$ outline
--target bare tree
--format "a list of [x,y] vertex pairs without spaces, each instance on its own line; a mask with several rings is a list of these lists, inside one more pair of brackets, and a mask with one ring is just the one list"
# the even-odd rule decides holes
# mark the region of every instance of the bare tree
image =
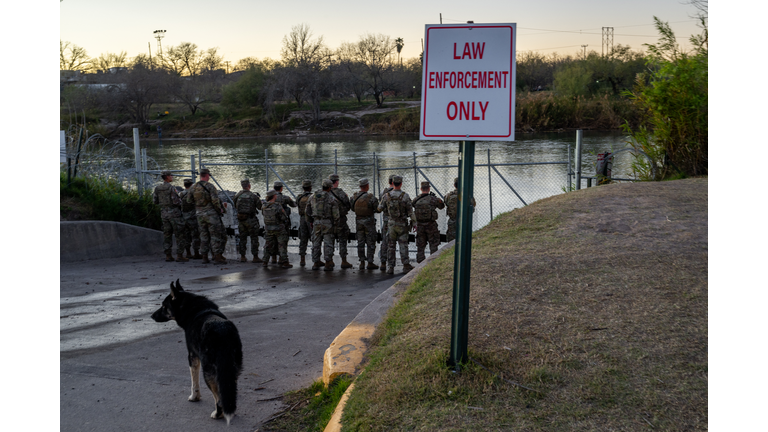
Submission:
[[127,67],[127,54],[125,51],[121,51],[121,52],[117,54],[113,53],[103,53],[97,58],[93,60],[94,68],[103,72],[106,72],[110,69],[116,67]]
[[279,70],[280,78],[279,80],[285,92],[295,100],[300,108],[305,99],[309,98],[313,106],[314,119],[318,121],[320,110],[319,105],[324,83],[321,77],[329,58],[329,50],[325,47],[322,36],[313,39],[313,34],[308,24],[300,24],[293,27],[290,33],[283,38],[283,46],[281,50],[282,66]]
[[377,106],[381,107],[385,98],[384,93],[396,89],[396,78],[394,74],[394,65],[392,59],[392,54],[396,47],[394,42],[387,36],[380,34],[367,34],[360,37],[359,42],[352,44],[343,44],[337,52],[341,63],[346,66],[349,72],[355,79],[364,84],[366,91],[371,93],[375,98]]
[[70,42],[60,40],[60,70],[88,71],[91,66],[91,61],[85,49]]
[[148,124],[150,108],[167,95],[169,73],[162,69],[148,69],[143,62],[135,62],[128,72],[120,75],[120,82],[107,88],[111,95],[112,109],[118,114],[127,114],[131,121],[144,125]]
[[188,42],[183,42],[177,46],[170,46],[161,57],[161,63],[165,69],[179,76],[188,75],[196,75],[199,71],[202,56],[196,44]]

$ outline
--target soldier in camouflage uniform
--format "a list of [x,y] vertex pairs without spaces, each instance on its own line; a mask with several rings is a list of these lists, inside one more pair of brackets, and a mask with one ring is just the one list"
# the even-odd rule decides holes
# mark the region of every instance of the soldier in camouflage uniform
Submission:
[[410,231],[415,230],[415,217],[410,197],[406,193],[401,190],[402,184],[402,176],[393,176],[393,182],[394,190],[385,193],[378,207],[380,210],[387,209],[389,215],[388,230],[389,245],[387,274],[393,274],[394,270],[396,254],[396,243],[399,244],[401,261],[403,264],[403,271],[406,273],[413,269],[409,262],[408,245],[408,236]]
[[[283,209],[287,217],[287,219],[285,223],[286,227],[286,232],[290,234],[291,224],[291,218],[290,220],[291,208],[289,207],[297,207],[297,205],[291,197],[282,194],[283,183],[279,181],[275,181],[273,185],[274,190],[277,192],[276,201]],[[272,253],[272,263],[277,263],[278,252],[276,248]],[[267,258],[265,255],[265,261]]]
[[283,208],[276,200],[278,193],[274,189],[267,192],[266,196],[267,200],[263,207],[262,213],[264,218],[265,228],[265,241],[263,266],[267,267],[269,262],[266,258],[270,250],[277,249],[280,257],[279,263],[281,268],[292,268],[293,266],[289,263],[287,253],[288,234],[285,224],[288,217]]
[[417,227],[416,241],[417,251],[416,259],[418,264],[425,259],[425,250],[428,242],[431,254],[437,251],[440,241],[440,234],[437,223],[438,214],[436,210],[445,208],[444,202],[430,191],[430,183],[427,181],[423,181],[420,188],[422,193],[413,200],[414,213],[416,217]]
[[345,269],[354,267],[347,260],[347,244],[349,240],[349,236],[350,232],[347,220],[347,215],[351,209],[349,196],[339,187],[339,178],[338,174],[330,174],[329,179],[333,184],[332,188],[330,192],[339,203],[339,211],[340,215],[339,222],[336,228],[335,238],[339,245],[339,254],[342,259],[341,268]]
[[311,190],[312,186],[312,181],[307,179],[302,182],[303,191],[297,198],[297,203],[300,219],[298,233],[300,242],[299,244],[300,266],[305,266],[306,264],[305,257],[308,245],[312,232],[309,221],[305,218],[306,212],[306,208],[313,194]]
[[226,236],[221,216],[225,211],[220,200],[215,186],[209,183],[210,177],[210,171],[204,167],[200,172],[200,179],[185,196],[185,202],[194,203],[200,232],[201,241],[202,263],[206,264],[210,262],[208,255],[209,249],[212,253],[214,262],[222,265],[227,262],[223,255]]
[[[454,183],[454,189],[445,195],[445,204],[447,208],[447,214],[448,218],[446,236],[446,242],[449,242],[455,239],[456,233],[456,221],[458,213],[458,178],[455,178]],[[473,196],[471,203],[471,210],[475,210],[476,202]]]
[[325,261],[324,271],[332,271],[334,266],[333,260],[334,248],[334,236],[335,226],[339,223],[340,217],[339,206],[338,202],[331,193],[332,183],[330,180],[323,180],[322,186],[322,190],[315,192],[306,208],[306,217],[312,227],[312,250],[313,270],[317,270],[323,265],[321,262],[321,245],[323,248],[323,253]]
[[[185,230],[187,237],[186,258],[191,259],[201,259],[200,251],[200,237],[194,203],[188,203],[185,198],[194,183],[193,179],[188,178],[184,180],[185,191],[181,191],[179,195],[182,201],[182,215],[185,222]],[[194,250],[194,255],[191,254],[190,245],[192,250]]]
[[378,212],[378,200],[373,194],[368,192],[370,186],[367,177],[359,180],[360,191],[355,192],[352,198],[351,206],[356,216],[356,235],[358,252],[358,256],[360,260],[359,269],[361,270],[365,269],[366,256],[368,262],[367,269],[378,269],[379,267],[374,262],[376,243],[376,226],[374,214]]
[[246,254],[248,237],[251,237],[251,251],[253,256],[252,263],[259,263],[263,261],[258,257],[259,243],[259,233],[260,225],[257,216],[258,210],[262,208],[262,203],[259,195],[250,191],[251,187],[250,181],[247,178],[241,181],[242,190],[237,193],[234,198],[234,205],[237,212],[239,239],[238,251],[241,255],[240,262],[247,262]]
[[[172,185],[173,177],[170,171],[164,171],[160,174],[164,182],[155,188],[153,195],[153,202],[161,207],[161,215],[163,231],[163,246],[166,256],[165,261],[172,262],[174,261],[185,262],[189,260],[183,256],[183,250],[187,248],[187,237],[181,209],[181,200],[176,189]],[[177,251],[177,257],[175,261],[172,255],[173,235],[176,235]]]
[[[382,215],[382,227],[381,232],[382,240],[380,250],[380,271],[386,271],[387,256],[389,247],[388,232],[388,224],[389,216],[386,207],[381,211]],[[379,200],[383,199],[384,194],[394,189],[393,184],[393,179],[394,175],[390,175],[388,181],[389,186],[381,193]]]

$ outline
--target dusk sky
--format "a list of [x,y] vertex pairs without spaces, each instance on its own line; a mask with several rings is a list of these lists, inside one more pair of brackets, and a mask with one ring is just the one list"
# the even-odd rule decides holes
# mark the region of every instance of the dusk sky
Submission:
[[643,50],[642,43],[655,43],[659,37],[653,25],[653,15],[670,23],[683,47],[688,47],[688,36],[699,32],[694,18],[695,8],[676,0],[586,0],[580,1],[546,0],[527,2],[491,0],[476,2],[450,0],[426,3],[401,0],[374,2],[343,0],[320,1],[299,0],[279,2],[260,2],[245,0],[221,0],[217,1],[185,0],[115,2],[100,0],[64,0],[60,4],[60,39],[84,47],[92,58],[104,53],[126,51],[129,57],[148,52],[156,53],[157,43],[152,31],[167,30],[161,45],[166,48],[184,42],[191,42],[203,49],[218,47],[225,60],[233,63],[244,57],[279,59],[282,39],[296,24],[307,23],[316,37],[323,36],[327,46],[334,50],[343,42],[354,42],[364,33],[379,33],[404,40],[403,58],[417,57],[420,53],[425,24],[439,23],[441,12],[444,24],[461,23],[471,20],[477,23],[518,23],[517,53],[532,50],[544,53],[574,54],[583,52],[581,45],[588,45],[587,50],[601,51],[602,27],[614,27],[614,44],[630,45],[634,50]]

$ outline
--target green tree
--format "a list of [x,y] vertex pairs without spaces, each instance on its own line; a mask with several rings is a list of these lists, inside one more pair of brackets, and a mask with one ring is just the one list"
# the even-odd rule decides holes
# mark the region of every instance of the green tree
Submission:
[[[669,25],[654,17],[656,27],[660,34],[659,43],[646,45],[649,53],[646,58],[649,72],[638,75],[635,88],[632,92],[627,92],[644,114],[644,124],[636,130],[625,127],[632,137],[631,145],[649,155],[656,166],[656,179],[680,176],[707,175],[708,171],[708,32],[706,18],[701,16],[702,34],[691,36],[690,41],[694,48],[690,53],[681,50]],[[651,164],[638,159],[634,167],[644,177],[651,178]]]
[[249,67],[237,81],[224,87],[223,91],[222,102],[224,106],[235,108],[245,108],[259,106],[264,100],[264,93],[269,71],[261,64],[258,61],[250,63]]

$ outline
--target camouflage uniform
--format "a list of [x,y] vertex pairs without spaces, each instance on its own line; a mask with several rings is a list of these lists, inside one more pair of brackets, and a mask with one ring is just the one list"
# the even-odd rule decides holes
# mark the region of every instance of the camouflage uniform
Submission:
[[265,225],[265,244],[264,248],[265,266],[267,261],[266,259],[269,255],[269,251],[276,250],[279,255],[279,263],[288,263],[287,249],[288,235],[285,224],[288,217],[280,204],[276,200],[264,203],[262,211]]
[[[298,233],[300,242],[299,245],[299,253],[301,256],[305,256],[308,246],[309,240],[311,239],[312,231],[310,226],[310,222],[306,219],[306,208],[313,194],[311,191],[305,191],[297,197],[297,205],[300,218]],[[302,185],[305,187],[311,187],[311,181],[305,180]]]
[[[385,263],[387,263],[387,258],[389,246],[388,233],[388,226],[389,216],[386,207],[381,210],[382,216],[382,226],[381,230],[382,240],[380,250],[380,261],[382,265],[382,268],[385,268]],[[393,190],[394,188],[390,186],[385,189],[382,193],[379,200],[383,199],[383,196],[387,193]]]
[[[281,191],[277,191],[277,189],[282,189],[283,185],[282,182],[277,181],[273,185],[277,194],[275,201],[277,203],[282,207],[286,216],[285,224],[286,228],[286,236],[290,233],[291,225],[291,221],[290,217],[291,211],[290,207],[297,207],[296,202],[290,197],[286,195],[283,195]],[[279,251],[275,248],[270,255],[273,256],[277,256]],[[287,239],[286,241],[286,248],[287,246]]]
[[306,218],[312,225],[312,257],[313,263],[319,263],[321,260],[321,245],[323,248],[324,261],[328,262],[333,260],[334,248],[334,233],[335,225],[339,223],[340,215],[338,202],[329,191],[320,190],[314,193],[309,202],[306,209]]
[[410,267],[408,248],[408,238],[409,232],[415,222],[415,217],[409,195],[401,190],[392,190],[384,195],[378,207],[381,211],[386,207],[389,214],[388,229],[389,250],[387,255],[388,261],[388,274],[394,268],[396,255],[396,244],[399,245],[401,262],[405,266]]
[[259,195],[248,190],[244,189],[236,194],[233,201],[237,214],[239,238],[238,252],[242,256],[246,256],[248,236],[251,240],[251,252],[255,260],[258,256],[259,244],[259,233],[260,225],[257,217],[258,209],[262,209],[262,203]]
[[182,201],[182,214],[185,224],[185,230],[187,237],[187,246],[191,246],[194,251],[198,252],[200,248],[200,236],[194,203],[189,203],[184,199],[191,189],[186,189],[180,193],[179,196]]
[[[448,219],[447,221],[446,242],[449,242],[455,239],[456,233],[456,221],[458,213],[458,190],[456,189],[445,194],[445,205],[447,209],[447,215]],[[476,204],[476,202],[473,196],[471,203],[471,208],[473,211]],[[458,182],[457,178],[454,183],[455,187]]]
[[181,209],[181,200],[175,187],[169,182],[165,182],[155,188],[153,195],[153,202],[161,207],[161,216],[163,231],[163,247],[166,255],[172,255],[173,236],[175,233],[178,255],[188,246],[184,220]]
[[[347,194],[340,188],[336,187],[331,189],[331,193],[338,202],[339,213],[340,217],[336,228],[335,237],[339,244],[339,254],[343,261],[345,261],[348,254],[347,247],[350,232],[347,220],[347,215],[351,208],[350,205],[350,200]],[[334,174],[328,177],[333,182],[337,181],[339,176]]]
[[185,199],[186,203],[194,203],[196,212],[201,241],[201,252],[204,256],[210,251],[215,255],[223,254],[226,241],[226,235],[221,217],[224,211],[215,186],[206,181],[201,180],[190,188],[190,192],[186,194]]
[[[376,244],[376,224],[374,215],[378,211],[378,199],[370,192],[357,191],[353,196],[351,206],[356,216],[356,235],[358,254],[361,264],[367,259],[368,263],[373,265],[374,261]],[[361,178],[360,186],[368,185],[368,180]]]
[[[425,259],[425,250],[428,242],[431,255],[436,252],[440,243],[440,232],[436,221],[438,217],[436,210],[446,208],[443,201],[431,193],[423,193],[413,200],[414,213],[416,217],[417,226],[416,241],[417,251],[416,258],[418,264]],[[426,187],[430,186],[428,182],[422,182],[422,188]]]

